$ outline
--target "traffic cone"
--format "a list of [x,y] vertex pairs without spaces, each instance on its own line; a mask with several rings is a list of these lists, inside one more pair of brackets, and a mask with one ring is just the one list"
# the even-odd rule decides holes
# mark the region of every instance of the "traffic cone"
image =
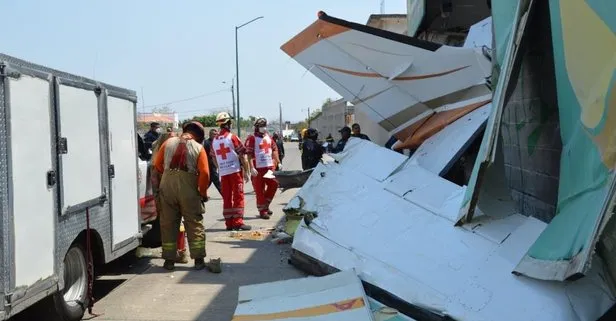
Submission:
[[185,229],[183,223],[184,222],[181,222],[178,235],[177,238],[177,262],[180,263],[188,263],[188,259],[186,245]]

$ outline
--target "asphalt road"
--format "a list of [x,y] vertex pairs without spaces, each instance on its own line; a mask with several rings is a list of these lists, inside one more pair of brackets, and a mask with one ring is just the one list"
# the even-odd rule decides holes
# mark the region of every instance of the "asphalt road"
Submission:
[[[269,237],[264,240],[242,240],[232,236],[230,232],[226,231],[222,217],[222,199],[212,184],[210,188],[211,201],[207,202],[205,220],[208,258],[222,258],[222,274],[213,274],[206,270],[196,271],[192,269],[192,261],[188,264],[178,264],[175,271],[169,272],[162,268],[163,259],[157,258],[147,258],[137,259],[132,252],[104,267],[102,276],[96,281],[94,291],[96,302],[93,312],[100,315],[94,318],[86,314],[84,320],[142,321],[165,320],[193,320],[226,321],[231,320],[237,301],[238,286],[302,277],[303,274],[288,264],[287,260],[290,250],[290,244],[273,244]],[[288,190],[283,193],[278,192],[272,206],[274,213],[270,221],[257,218],[255,199],[250,182],[246,187],[246,222],[259,231],[276,226],[283,218],[282,209],[295,194],[297,190]],[[283,162],[285,170],[301,169],[300,155],[297,142],[285,143],[286,156]],[[29,320],[46,320],[39,304],[35,306],[10,320],[16,321]]]

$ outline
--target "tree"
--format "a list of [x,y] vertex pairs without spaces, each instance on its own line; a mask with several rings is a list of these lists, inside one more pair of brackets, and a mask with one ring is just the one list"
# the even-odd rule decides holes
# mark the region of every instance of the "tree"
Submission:
[[152,109],[152,113],[158,113],[162,114],[173,113],[173,111],[169,106],[165,105],[166,106],[153,107]]
[[334,101],[332,98],[327,98],[322,104],[321,108],[323,108],[328,105]]
[[[210,115],[195,116],[191,119],[186,119],[181,122],[181,127],[188,122],[193,121],[197,121],[201,123],[205,127],[217,127],[216,118],[217,114],[208,114]],[[249,116],[248,119],[240,118],[239,124],[243,128],[248,128],[252,127],[254,122],[257,118],[254,116]]]

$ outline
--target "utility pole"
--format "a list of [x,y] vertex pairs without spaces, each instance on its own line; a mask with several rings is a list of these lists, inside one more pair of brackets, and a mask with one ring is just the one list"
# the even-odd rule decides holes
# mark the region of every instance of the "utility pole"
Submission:
[[308,126],[309,128],[311,124],[311,119],[310,114],[311,116],[310,112],[310,108],[307,109],[308,115],[308,120],[307,118]]
[[282,118],[282,106],[280,102],[279,103],[279,128],[280,136],[282,136],[283,127]]
[[[232,110],[233,116],[234,118],[237,113],[236,114],[236,109],[235,96],[234,85],[233,80],[231,85],[232,103]],[[238,135],[239,137],[239,132]]]

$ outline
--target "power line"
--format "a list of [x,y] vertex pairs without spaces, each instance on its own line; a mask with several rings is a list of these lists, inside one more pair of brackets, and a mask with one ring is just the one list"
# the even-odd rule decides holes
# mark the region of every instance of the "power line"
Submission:
[[197,112],[201,112],[210,113],[222,110],[230,110],[231,106],[219,106],[221,107],[209,108],[205,109],[201,108],[201,109],[190,110],[174,111],[179,114],[183,114]]
[[220,93],[229,91],[229,88],[225,88],[212,92],[206,93],[196,96],[177,100],[164,103],[156,104],[154,105],[144,106],[141,108],[150,108],[161,107],[173,104],[178,103],[194,100],[205,97]]

